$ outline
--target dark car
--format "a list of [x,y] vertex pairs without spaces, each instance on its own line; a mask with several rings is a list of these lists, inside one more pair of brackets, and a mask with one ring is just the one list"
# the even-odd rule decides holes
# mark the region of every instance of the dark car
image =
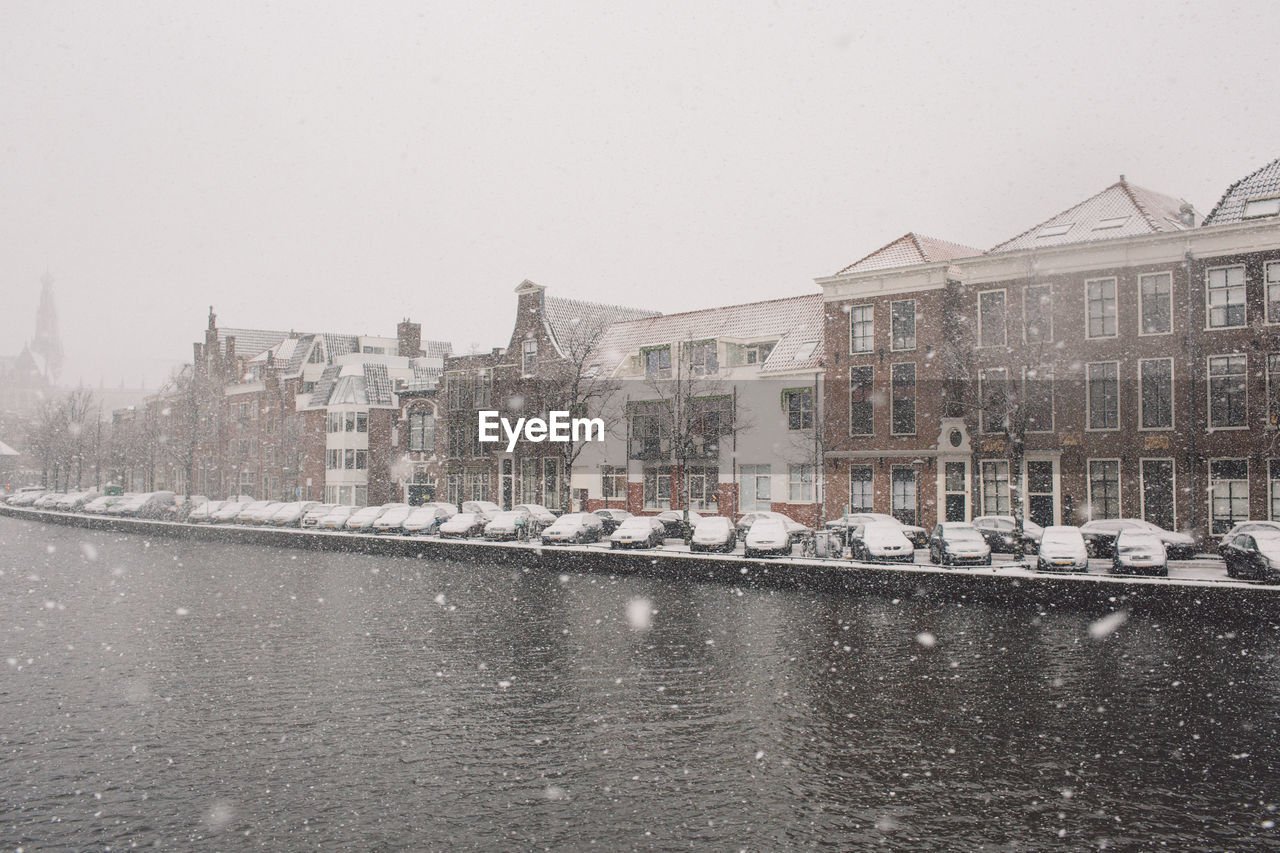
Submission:
[[936,565],[991,565],[992,550],[981,532],[971,524],[960,522],[945,522],[936,526],[929,540],[930,561]]
[[632,515],[629,511],[623,509],[603,508],[595,510],[593,514],[597,516],[602,522],[602,535],[606,537],[617,529],[621,523]]
[[1018,555],[1035,553],[1043,530],[1041,526],[1029,520],[1024,521],[1021,537],[1016,532],[1016,521],[1012,516],[996,515],[975,517],[971,523],[978,530],[994,553],[1005,553]]
[[[684,510],[667,510],[659,513],[655,517],[665,526],[665,535],[670,538],[684,538]],[[688,511],[688,523],[691,530],[702,517],[698,512]]]
[[1128,518],[1089,521],[1080,527],[1091,555],[1102,557],[1114,557],[1116,539],[1123,530],[1138,529],[1152,534],[1160,539],[1166,550],[1168,556],[1177,559],[1185,559],[1195,555],[1197,548],[1197,543],[1193,538],[1185,534],[1166,530],[1144,520]]
[[1274,583],[1280,582],[1280,532],[1262,528],[1227,536],[1220,545],[1219,550],[1225,562],[1228,577],[1235,579],[1246,579]]

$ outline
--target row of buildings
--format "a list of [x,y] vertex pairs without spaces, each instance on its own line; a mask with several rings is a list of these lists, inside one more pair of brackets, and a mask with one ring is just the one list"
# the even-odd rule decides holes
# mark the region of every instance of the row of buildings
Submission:
[[[679,507],[728,515],[773,508],[809,525],[852,509],[885,512],[924,526],[986,514],[1018,514],[1045,525],[1124,515],[1202,534],[1219,533],[1241,518],[1280,518],[1280,159],[1233,184],[1206,218],[1181,199],[1120,181],[986,251],[910,233],[817,282],[814,292],[775,300],[672,314],[560,298],[529,280],[516,287],[516,318],[506,347],[459,356],[406,319],[391,338],[219,328],[213,315],[185,378],[142,410],[167,449],[163,462],[145,466],[146,484],[215,496],[299,497],[354,504],[441,499],[543,504],[553,509],[623,507],[639,513]],[[476,413],[495,409],[512,421],[557,410],[601,418],[608,428],[605,442],[479,442]]]

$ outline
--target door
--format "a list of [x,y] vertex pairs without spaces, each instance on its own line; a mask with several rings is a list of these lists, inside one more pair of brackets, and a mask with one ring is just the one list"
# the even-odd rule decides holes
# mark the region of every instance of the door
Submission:
[[513,473],[513,459],[504,457],[501,461],[501,505],[504,510],[510,510],[514,504],[513,501],[514,496]]
[[945,490],[944,505],[945,522],[963,522],[968,520],[967,479],[967,466],[965,462],[945,462],[944,467],[944,486]]
[[1026,462],[1028,504],[1026,518],[1042,527],[1053,526],[1056,522],[1054,487],[1055,461],[1049,460],[1038,460]]

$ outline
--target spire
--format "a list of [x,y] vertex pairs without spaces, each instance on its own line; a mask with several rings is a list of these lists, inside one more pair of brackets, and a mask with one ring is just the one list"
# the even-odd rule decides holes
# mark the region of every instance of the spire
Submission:
[[36,316],[35,334],[30,349],[43,358],[46,380],[55,385],[64,362],[64,353],[61,345],[53,293],[54,278],[46,271],[41,280],[42,286]]

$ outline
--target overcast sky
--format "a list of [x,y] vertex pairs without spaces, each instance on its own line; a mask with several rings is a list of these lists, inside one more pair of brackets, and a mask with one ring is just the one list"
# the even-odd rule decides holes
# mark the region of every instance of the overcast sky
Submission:
[[52,274],[67,361],[63,382],[155,387],[200,337],[212,303],[222,325],[389,335],[404,316],[422,322],[424,337],[451,340],[458,351],[506,344],[514,312],[513,288],[529,277],[556,295],[673,311],[814,292],[814,282],[910,230],[986,249],[1109,185],[1119,177],[1185,199],[1206,214],[1229,184],[1280,155],[1276,44],[1280,14],[1275,3],[1012,3],[999,5],[727,3],[564,4],[39,2],[7,0],[0,4],[0,271],[2,352],[15,355],[32,334],[40,277]]

